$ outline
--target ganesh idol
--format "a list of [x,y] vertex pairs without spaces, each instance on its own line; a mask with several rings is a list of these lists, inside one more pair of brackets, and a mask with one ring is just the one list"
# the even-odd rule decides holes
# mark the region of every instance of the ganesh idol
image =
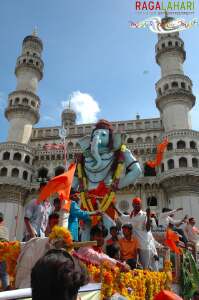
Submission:
[[[79,144],[83,153],[77,159],[77,171],[73,183],[73,189],[80,191],[81,204],[82,208],[88,211],[92,211],[98,209],[103,212],[103,221],[107,228],[113,225],[116,215],[114,207],[116,200],[116,191],[133,184],[142,173],[139,163],[128,148],[123,143],[124,135],[120,133],[114,133],[111,123],[103,119],[98,121],[91,135],[92,136],[86,136],[79,140]],[[88,240],[90,227],[100,222],[99,216],[92,217],[92,224],[82,224],[82,240]]]

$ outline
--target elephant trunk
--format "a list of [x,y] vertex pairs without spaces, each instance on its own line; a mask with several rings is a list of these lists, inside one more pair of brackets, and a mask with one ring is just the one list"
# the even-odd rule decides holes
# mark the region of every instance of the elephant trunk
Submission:
[[95,135],[92,140],[91,145],[91,153],[96,162],[97,163],[93,166],[91,167],[95,170],[96,170],[100,167],[102,162],[101,157],[99,153],[99,145],[101,141],[100,142],[100,138],[99,135]]

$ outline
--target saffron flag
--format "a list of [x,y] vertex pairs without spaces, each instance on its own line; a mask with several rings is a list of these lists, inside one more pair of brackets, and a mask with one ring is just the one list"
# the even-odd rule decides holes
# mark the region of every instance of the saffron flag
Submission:
[[57,193],[59,194],[60,200],[64,200],[68,201],[68,205],[66,202],[66,207],[63,208],[68,209],[69,207],[69,197],[72,184],[75,170],[76,166],[76,164],[72,163],[69,167],[68,171],[67,171],[60,175],[52,178],[42,190],[37,200],[37,202],[38,204],[45,200],[51,195],[55,193]]
[[182,254],[182,249],[178,247],[176,247],[178,246],[175,244],[179,242],[179,238],[178,234],[171,230],[172,229],[167,229],[166,234],[165,244],[171,249],[171,251],[175,252],[177,254]]
[[150,168],[154,168],[160,165],[162,161],[163,157],[163,155],[168,144],[168,140],[169,139],[165,138],[162,143],[158,144],[157,146],[157,150],[156,157],[154,161],[147,161],[146,163]]
[[155,300],[184,300],[181,297],[171,291],[163,290],[157,294],[154,299]]

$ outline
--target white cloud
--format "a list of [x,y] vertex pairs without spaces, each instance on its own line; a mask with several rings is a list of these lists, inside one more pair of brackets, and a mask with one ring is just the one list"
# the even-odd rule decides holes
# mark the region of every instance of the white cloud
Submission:
[[43,115],[42,118],[44,121],[55,121],[55,118],[52,117],[48,115]]
[[69,106],[69,101],[71,107],[77,114],[77,122],[80,123],[89,123],[96,122],[98,113],[100,112],[100,108],[98,102],[90,95],[86,93],[83,93],[79,91],[75,91],[70,95],[68,100],[66,101],[62,101],[62,106],[65,108]]

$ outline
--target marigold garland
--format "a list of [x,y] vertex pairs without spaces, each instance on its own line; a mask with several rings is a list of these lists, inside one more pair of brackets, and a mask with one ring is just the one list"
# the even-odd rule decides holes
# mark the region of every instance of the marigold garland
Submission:
[[71,248],[73,247],[73,243],[72,236],[69,230],[63,227],[58,226],[54,226],[51,233],[50,233],[49,237],[49,241],[56,240],[63,240],[65,243],[67,247],[67,248]]
[[102,282],[101,295],[101,300],[105,300],[107,297],[111,297],[114,293],[118,293],[125,297],[129,300],[141,300],[145,299],[150,300],[154,299],[154,296],[160,291],[167,288],[167,289],[171,279],[167,276],[167,272],[152,272],[148,270],[137,270],[126,272],[121,272],[118,267],[113,268],[109,266],[106,261],[101,267],[90,265],[87,266],[88,270],[91,275],[92,281],[97,282]]
[[20,243],[19,241],[13,241],[11,242],[0,242],[0,261],[6,261],[6,265],[7,273],[8,273],[10,277],[14,278],[15,276],[17,260],[20,253],[21,248]]
[[[107,210],[113,201],[115,197],[115,192],[114,190],[117,186],[121,177],[124,167],[124,154],[126,150],[126,145],[122,144],[120,148],[120,151],[118,157],[117,164],[112,177],[112,183],[111,187],[109,191],[103,198],[100,203],[100,210],[104,212]],[[80,159],[77,165],[77,170],[80,187],[81,190],[80,195],[81,201],[84,209],[88,211],[93,211],[94,209],[91,199],[89,199],[87,193],[88,189],[87,178],[85,173],[83,169],[83,165]]]

